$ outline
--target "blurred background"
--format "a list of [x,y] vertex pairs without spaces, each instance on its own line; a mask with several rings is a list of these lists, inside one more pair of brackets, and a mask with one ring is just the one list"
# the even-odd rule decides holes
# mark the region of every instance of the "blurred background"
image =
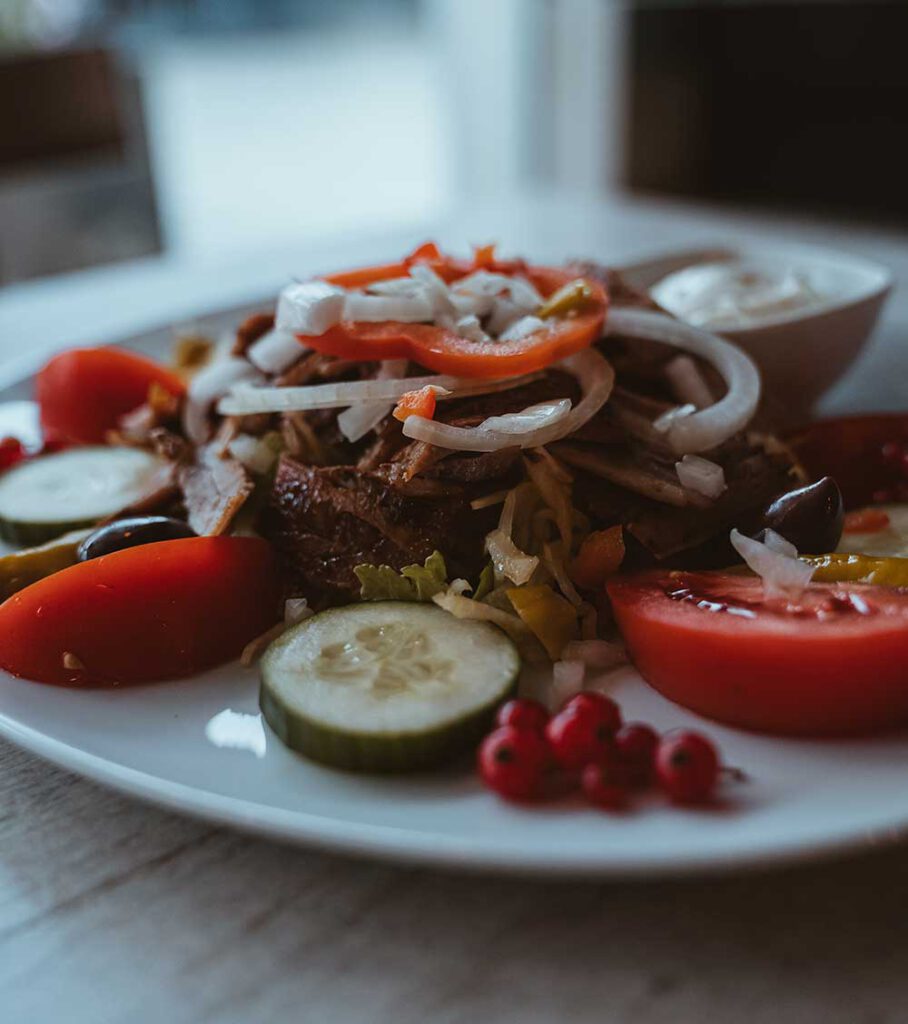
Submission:
[[908,34],[908,5],[902,2],[763,2],[740,0],[634,3],[605,0],[0,0],[0,285],[159,254],[198,264],[350,236],[429,224],[469,201],[543,188],[583,197],[619,193],[668,196],[744,209],[777,209],[902,226],[908,221],[908,155],[898,141],[908,123],[908,65],[901,53]]

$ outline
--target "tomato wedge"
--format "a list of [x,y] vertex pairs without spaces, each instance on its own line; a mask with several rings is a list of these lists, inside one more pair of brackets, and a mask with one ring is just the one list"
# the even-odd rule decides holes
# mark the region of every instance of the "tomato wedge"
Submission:
[[611,581],[607,588],[617,622],[625,638],[631,658],[644,678],[666,697],[694,711],[727,724],[769,733],[812,735],[863,734],[908,724],[908,592],[889,588],[846,583],[812,584],[795,606],[764,601],[761,579],[721,573],[652,571]]
[[[590,282],[591,295],[588,302],[571,316],[549,320],[547,330],[520,340],[489,345],[466,340],[453,331],[429,324],[388,322],[374,323],[343,321],[319,336],[299,336],[303,343],[320,352],[352,360],[382,360],[406,358],[436,372],[476,378],[502,378],[536,371],[590,346],[601,335],[608,303],[604,288],[597,282]],[[576,275],[563,269],[542,267],[520,268],[545,298],[574,279]],[[454,264],[448,260],[445,265],[450,273]],[[467,272],[457,269],[457,277]]]
[[281,589],[277,562],[269,544],[258,538],[210,537],[167,541],[126,549],[72,566],[27,587],[0,605],[0,667],[17,676],[46,684],[100,686],[148,682],[187,676],[237,657],[247,643],[270,628],[278,619]]
[[818,421],[789,438],[789,444],[812,477],[832,476],[840,487],[847,510],[873,503],[908,500],[908,415],[897,413],[845,417]]
[[40,408],[40,417],[45,440],[52,443],[73,444],[103,443],[108,431],[115,428],[120,418],[146,401],[151,384],[155,384],[176,397],[184,395],[185,385],[175,373],[150,359],[124,350],[112,348],[72,349],[52,358],[37,375],[36,398]]

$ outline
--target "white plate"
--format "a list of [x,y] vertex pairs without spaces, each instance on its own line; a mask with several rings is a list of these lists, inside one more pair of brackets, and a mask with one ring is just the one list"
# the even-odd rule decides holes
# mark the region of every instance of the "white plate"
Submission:
[[[440,865],[560,875],[663,875],[787,861],[894,840],[908,833],[907,735],[863,741],[794,741],[760,737],[713,725],[677,708],[649,689],[630,668],[614,674],[608,684],[630,720],[643,719],[660,728],[694,725],[716,738],[728,763],[744,769],[750,781],[724,784],[722,804],[709,810],[677,810],[653,798],[626,815],[615,816],[589,809],[576,800],[530,810],[503,805],[480,787],[467,764],[440,775],[397,779],[352,776],[315,766],[286,750],[257,718],[257,672],[231,665],[191,680],[117,690],[81,692],[37,685],[0,675],[0,735],[75,772],[163,806],[266,835],[337,850]],[[164,351],[170,332],[160,331],[135,340],[132,346],[148,352]],[[26,382],[0,390],[0,400],[27,398],[31,386]],[[223,746],[232,733],[240,732],[241,747]],[[211,319],[214,328],[236,319],[234,314]]]

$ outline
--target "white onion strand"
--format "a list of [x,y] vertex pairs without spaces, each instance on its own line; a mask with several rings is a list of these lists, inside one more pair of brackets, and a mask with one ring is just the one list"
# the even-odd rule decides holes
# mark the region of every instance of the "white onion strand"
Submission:
[[614,309],[609,312],[605,334],[658,341],[692,353],[713,365],[725,380],[728,390],[722,399],[705,409],[678,419],[671,424],[667,437],[673,448],[679,455],[694,454],[715,448],[744,428],[754,415],[760,398],[760,376],[755,364],[743,351],[718,336],[675,320],[662,314],[637,309]]
[[[545,445],[574,433],[598,412],[609,398],[614,382],[614,371],[606,359],[596,349],[586,349],[557,364],[559,368],[578,377],[583,391],[583,396],[576,406],[555,422],[530,430],[523,434],[510,433],[501,429],[486,429],[485,423],[473,428],[458,427],[417,416],[409,416],[402,427],[405,436],[448,449],[464,451],[487,452],[515,446],[525,448]],[[524,413],[511,414],[520,417]]]

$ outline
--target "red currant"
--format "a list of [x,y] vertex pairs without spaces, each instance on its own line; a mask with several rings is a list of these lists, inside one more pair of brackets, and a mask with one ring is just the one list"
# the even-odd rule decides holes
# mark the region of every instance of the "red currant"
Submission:
[[595,691],[583,691],[567,701],[562,710],[578,712],[584,714],[595,714],[611,725],[613,733],[621,727],[622,721],[620,709],[615,701],[608,697]]
[[666,735],[658,744],[655,763],[658,780],[663,790],[674,802],[686,804],[701,803],[707,801],[713,793],[719,775],[720,763],[718,753],[713,743],[698,733],[690,731],[680,731]]
[[614,701],[597,694],[584,692],[571,699],[559,713],[547,724],[546,735],[556,760],[566,769],[580,769],[593,762],[601,762],[611,757],[614,750],[614,735],[621,724],[620,711]]
[[508,725],[500,727],[488,735],[480,746],[478,757],[479,771],[486,785],[505,798],[516,800],[528,800],[540,795],[545,776],[550,760],[550,753],[544,738],[536,732]]
[[25,451],[21,442],[15,437],[8,436],[0,439],[0,471],[8,469],[20,462],[25,458]]
[[653,779],[655,755],[659,742],[659,735],[650,726],[643,724],[636,723],[623,726],[615,736],[616,755],[625,768],[629,784],[636,786],[647,786]]
[[543,734],[550,717],[548,712],[542,704],[536,701],[528,699],[514,699],[504,704],[497,713],[496,720],[498,726],[511,726],[518,729],[527,729]]
[[591,763],[584,768],[581,775],[581,787],[586,799],[591,803],[606,810],[619,810],[627,804],[627,792],[625,774],[613,763],[607,761],[602,763]]

